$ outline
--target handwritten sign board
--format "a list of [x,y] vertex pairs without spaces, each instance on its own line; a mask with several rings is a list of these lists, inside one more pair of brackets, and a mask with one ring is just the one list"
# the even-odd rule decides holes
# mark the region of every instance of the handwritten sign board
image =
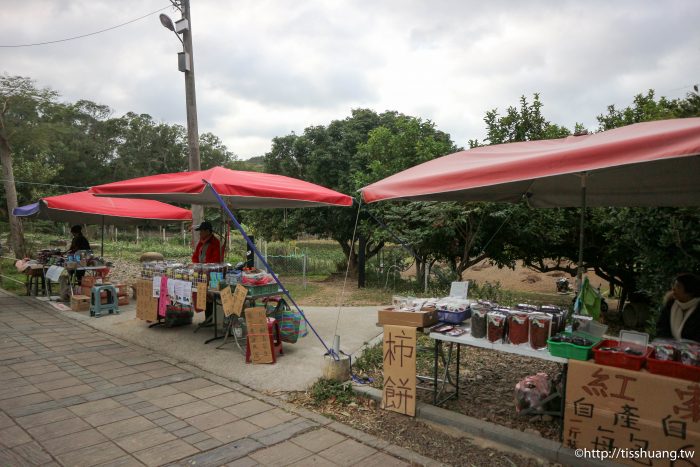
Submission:
[[411,416],[415,416],[416,400],[416,327],[385,325],[384,330],[383,353],[383,372],[384,384],[381,408]]
[[225,287],[219,291],[219,295],[221,298],[221,306],[224,310],[224,316],[231,316],[233,313],[233,295],[230,287]]
[[197,287],[197,291],[196,306],[195,306],[197,310],[202,310],[206,309],[207,293],[207,283],[196,283]]
[[246,321],[248,333],[248,345],[250,350],[251,360],[254,363],[273,363],[272,347],[268,330],[266,312],[264,307],[254,307],[246,310]]
[[152,281],[147,279],[141,279],[136,282],[136,297],[137,301],[136,306],[136,312],[137,318],[148,321],[157,321],[157,311],[158,299],[153,297],[152,292],[153,290],[152,285]]
[[247,295],[248,289],[237,283],[235,290],[233,294],[233,313],[240,317],[244,306]]
[[[632,465],[663,466],[674,465],[669,457],[655,459],[650,455],[665,451],[693,451],[700,446],[700,383],[652,374],[645,371],[634,371],[582,361],[570,360],[567,375],[565,416],[563,438],[564,445],[568,448],[607,451],[610,455],[623,449],[651,454],[643,458],[626,458],[618,456],[611,461]],[[687,464],[678,457],[679,465],[697,465]]]

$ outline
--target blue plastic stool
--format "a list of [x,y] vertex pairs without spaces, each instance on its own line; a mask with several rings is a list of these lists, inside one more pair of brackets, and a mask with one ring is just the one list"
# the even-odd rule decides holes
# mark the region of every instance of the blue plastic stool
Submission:
[[[112,285],[94,285],[91,290],[91,297],[90,316],[99,317],[103,314],[103,312],[110,314],[118,314],[120,313],[118,305],[118,296],[116,288]],[[101,302],[101,294],[103,291],[107,293],[107,303],[103,304]]]

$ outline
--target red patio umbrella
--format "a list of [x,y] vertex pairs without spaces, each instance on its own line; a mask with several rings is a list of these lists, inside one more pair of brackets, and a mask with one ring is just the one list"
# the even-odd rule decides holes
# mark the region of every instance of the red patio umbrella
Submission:
[[98,195],[152,199],[171,202],[206,205],[220,205],[212,188],[232,206],[238,209],[273,208],[287,208],[310,207],[327,205],[336,206],[352,206],[352,197],[312,183],[284,176],[264,173],[231,170],[223,167],[215,167],[208,170],[162,174],[121,181],[92,187],[90,191]]
[[21,217],[32,217],[59,222],[67,222],[77,224],[99,224],[106,223],[111,225],[134,224],[146,224],[151,223],[158,224],[192,220],[191,211],[157,201],[138,199],[99,197],[87,191],[41,198],[37,203],[13,209],[13,215]]
[[191,211],[153,200],[99,197],[87,191],[73,193],[42,198],[36,203],[20,207],[14,209],[12,214],[18,217],[28,217],[77,224],[102,224],[102,232],[101,255],[103,255],[104,239],[104,225],[145,224],[164,224],[192,220]]

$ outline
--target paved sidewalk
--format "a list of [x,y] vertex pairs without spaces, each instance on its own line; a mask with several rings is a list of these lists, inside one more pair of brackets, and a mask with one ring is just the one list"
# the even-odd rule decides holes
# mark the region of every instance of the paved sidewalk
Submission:
[[145,348],[114,338],[69,318],[33,299],[11,295],[0,289],[0,466],[43,465],[87,466],[94,465],[128,466],[169,464],[206,466],[211,465],[251,466],[258,465],[361,465],[365,466],[438,465],[435,461],[305,410],[255,392],[238,384],[166,357]]

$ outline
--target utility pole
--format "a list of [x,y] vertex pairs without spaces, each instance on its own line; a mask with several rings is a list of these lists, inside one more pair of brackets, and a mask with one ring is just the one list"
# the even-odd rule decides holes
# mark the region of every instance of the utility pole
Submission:
[[[174,23],[167,15],[161,14],[160,19],[162,25],[175,33],[183,46],[183,52],[178,54],[178,69],[185,74],[186,107],[189,159],[189,171],[200,171],[201,169],[198,129],[193,52],[192,27],[190,4],[190,0],[171,0],[172,4],[179,9],[183,18]],[[198,226],[203,221],[203,207],[199,205],[192,205],[193,225]],[[199,233],[193,230],[192,232],[196,242]],[[178,35],[182,33],[182,38]]]

